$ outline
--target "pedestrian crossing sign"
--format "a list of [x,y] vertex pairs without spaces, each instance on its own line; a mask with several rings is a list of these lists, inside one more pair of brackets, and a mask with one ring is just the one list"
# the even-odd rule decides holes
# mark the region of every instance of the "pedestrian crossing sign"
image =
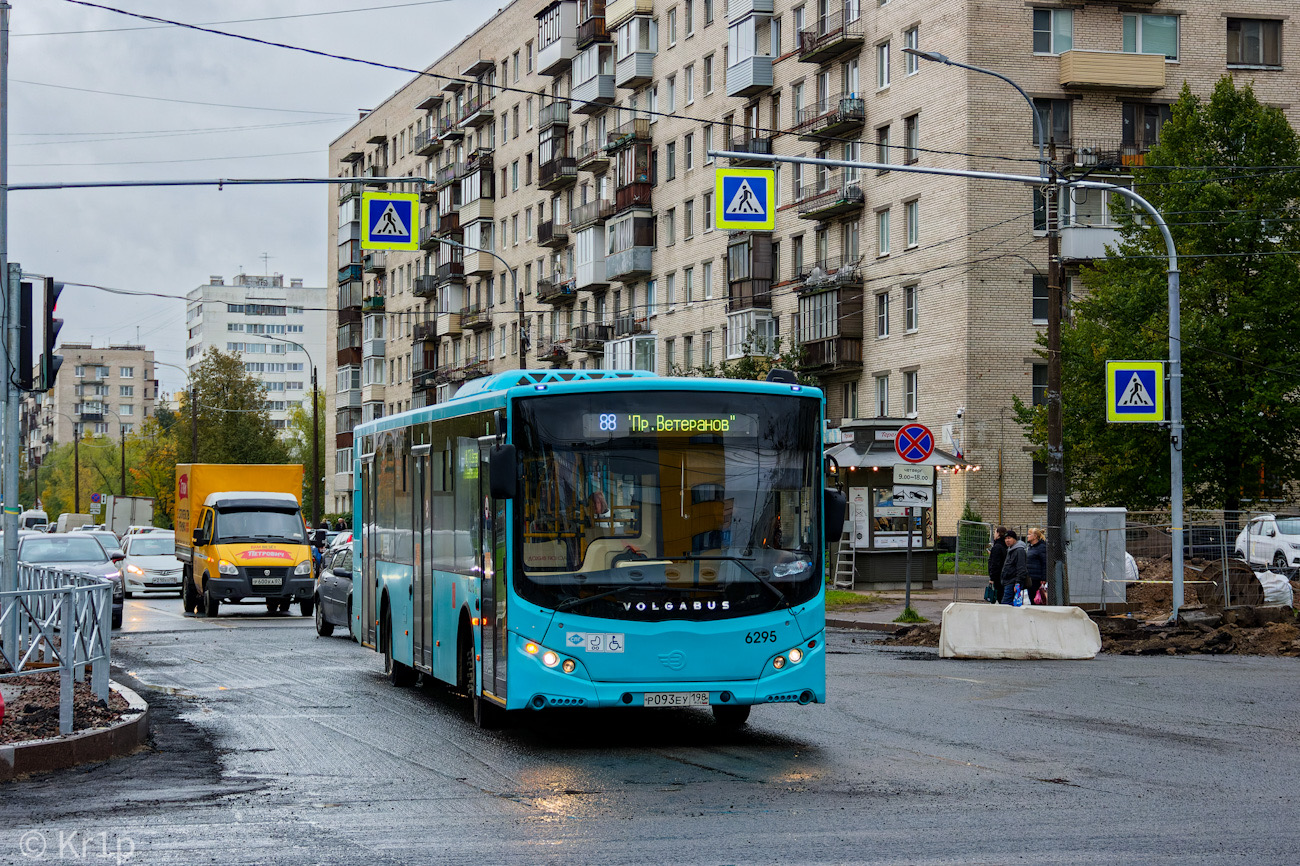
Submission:
[[419,249],[419,195],[411,193],[365,192],[362,196],[362,248],[368,250],[399,250],[411,251]]
[[1149,422],[1162,422],[1167,420],[1165,410],[1164,361],[1106,361],[1107,421],[1122,423]]
[[717,168],[715,176],[715,208],[714,223],[718,229],[772,231],[775,227],[775,171],[771,169],[751,169]]

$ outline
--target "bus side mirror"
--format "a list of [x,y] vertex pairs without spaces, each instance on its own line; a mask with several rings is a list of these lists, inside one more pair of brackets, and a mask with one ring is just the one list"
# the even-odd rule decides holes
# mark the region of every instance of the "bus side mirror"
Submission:
[[502,444],[491,447],[489,459],[489,483],[491,496],[495,499],[513,499],[517,496],[518,482],[518,471],[516,447],[512,444]]
[[836,541],[842,536],[847,507],[847,497],[835,488],[825,488],[823,494],[823,502],[825,537],[827,544]]

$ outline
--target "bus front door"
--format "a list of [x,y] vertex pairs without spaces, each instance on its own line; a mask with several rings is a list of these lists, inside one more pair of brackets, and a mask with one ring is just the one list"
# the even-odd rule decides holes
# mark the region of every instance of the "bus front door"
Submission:
[[362,558],[360,626],[357,632],[360,643],[371,648],[375,647],[376,616],[375,593],[376,588],[375,545],[376,492],[373,454],[363,457],[361,477],[362,489],[362,511],[360,525],[354,529],[354,544],[361,544]]
[[490,450],[496,439],[494,435],[479,438],[480,460],[479,520],[480,524],[482,582],[481,589],[482,649],[483,690],[504,701],[506,697],[507,679],[507,600],[506,542],[507,534],[506,501],[492,498],[490,491]]

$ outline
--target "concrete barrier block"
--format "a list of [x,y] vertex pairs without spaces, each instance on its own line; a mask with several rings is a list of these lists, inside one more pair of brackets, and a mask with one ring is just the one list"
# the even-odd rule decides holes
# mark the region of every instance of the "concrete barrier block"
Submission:
[[1100,630],[1082,609],[1070,606],[1040,606],[1018,607],[980,603],[953,603],[944,608],[939,645],[941,658],[1018,659],[1091,659],[1101,650]]

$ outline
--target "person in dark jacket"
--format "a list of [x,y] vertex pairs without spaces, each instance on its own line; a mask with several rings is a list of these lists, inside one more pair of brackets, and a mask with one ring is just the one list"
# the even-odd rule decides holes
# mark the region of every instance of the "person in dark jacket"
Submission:
[[1001,574],[1006,558],[1006,547],[1004,541],[1007,530],[1006,526],[998,526],[995,531],[988,558],[988,573],[994,592],[995,603],[1002,598],[1003,590]]
[[1010,528],[1005,535],[1004,542],[1007,552],[1002,574],[1003,591],[1002,604],[1013,605],[1015,592],[1018,587],[1024,589],[1028,584],[1027,546],[1018,538],[1018,534]]
[[1039,588],[1045,581],[1047,568],[1046,561],[1046,555],[1045,532],[1040,528],[1035,527],[1027,530],[1026,539],[1028,543],[1027,550],[1027,566],[1029,578],[1028,590],[1030,599],[1036,598]]

